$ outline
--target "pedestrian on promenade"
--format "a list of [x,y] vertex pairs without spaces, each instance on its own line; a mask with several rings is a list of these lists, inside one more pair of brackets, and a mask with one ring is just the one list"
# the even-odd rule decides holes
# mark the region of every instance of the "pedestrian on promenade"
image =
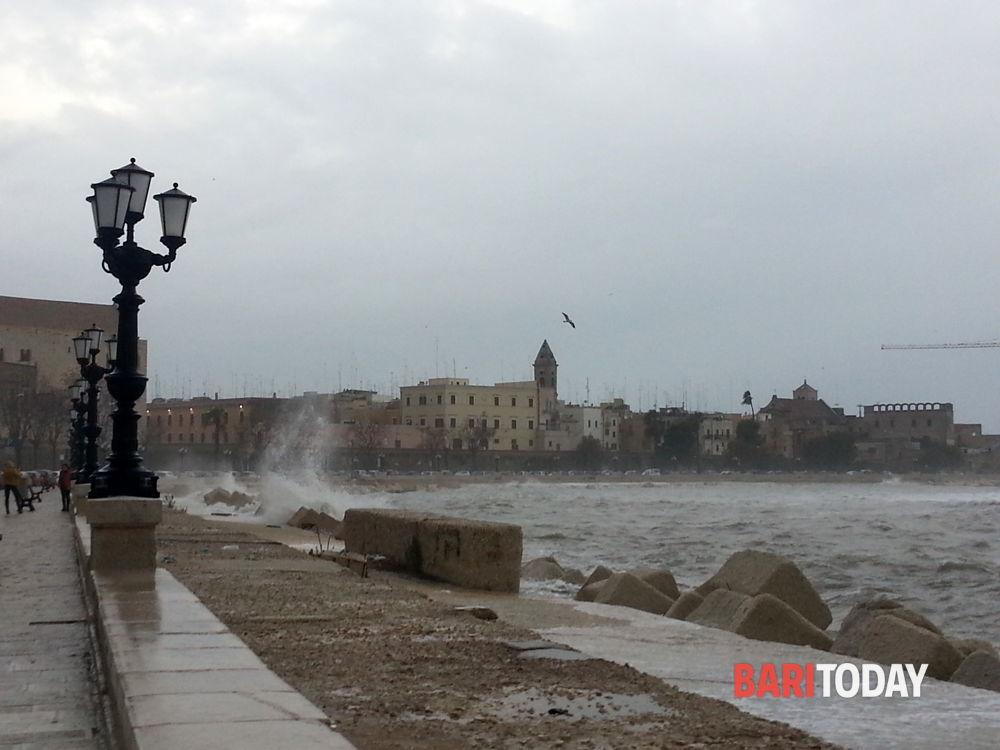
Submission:
[[62,498],[62,511],[67,512],[70,508],[70,502],[73,477],[72,471],[67,464],[63,463],[58,476],[58,485]]
[[15,498],[17,513],[21,513],[25,504],[29,505],[29,510],[33,512],[35,510],[30,497],[26,500],[22,497],[19,487],[22,477],[21,473],[11,461],[6,461],[2,474],[4,492],[5,510],[8,515],[10,511],[9,498],[12,493]]

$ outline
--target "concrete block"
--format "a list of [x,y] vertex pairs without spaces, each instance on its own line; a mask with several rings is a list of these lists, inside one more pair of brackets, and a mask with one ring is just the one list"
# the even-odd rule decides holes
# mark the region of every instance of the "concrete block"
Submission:
[[513,592],[519,591],[522,544],[521,528],[515,525],[459,519],[414,511],[351,508],[345,513],[342,529],[346,552],[382,556],[389,565],[469,588]]
[[605,578],[585,584],[579,589],[574,598],[578,601],[586,601],[591,602],[595,601],[596,597],[608,579]]
[[671,572],[665,569],[645,568],[636,568],[628,571],[628,572],[657,589],[670,599],[675,600],[680,597],[680,592],[675,579]]
[[984,652],[996,658],[1000,659],[1000,653],[994,645],[987,641],[979,639],[954,639],[950,641],[964,658],[978,651]]
[[674,619],[687,620],[689,615],[703,603],[704,598],[692,590],[681,593],[669,610],[666,612],[666,616]]
[[940,635],[889,614],[882,614],[875,617],[866,619],[848,631],[849,638],[844,633],[839,634],[832,647],[833,652],[884,664],[903,663],[928,664],[927,676],[947,681],[957,669],[963,660],[957,649]]
[[566,573],[562,567],[553,557],[542,557],[530,561],[522,565],[521,570],[521,578],[524,580],[533,580],[537,581],[548,580],[564,580]]
[[91,528],[90,543],[91,548],[90,565],[93,570],[102,572],[121,571],[151,571],[156,569],[156,549],[155,528],[162,518],[162,505],[158,498],[112,497],[88,500],[87,519]]
[[610,569],[602,565],[598,565],[586,579],[581,583],[584,587],[599,581],[606,580],[615,572]]
[[832,618],[829,608],[822,600],[810,582],[792,561],[779,555],[755,550],[743,550],[732,555],[715,575],[696,590],[701,595],[713,589],[729,589],[753,596],[766,593],[775,596],[790,606],[819,628],[824,629],[830,625]]
[[674,601],[649,584],[629,573],[621,573],[613,575],[603,582],[594,600],[595,602],[620,606],[625,606],[657,614],[666,614]]
[[705,597],[703,602],[688,615],[687,621],[711,627],[727,630],[731,630],[734,617],[741,606],[750,599],[749,595],[740,592],[720,588],[712,591]]
[[731,628],[733,632],[755,640],[768,641],[798,645],[810,646],[828,652],[834,640],[806,619],[787,604],[771,594],[761,594],[743,603],[734,615]]
[[951,681],[971,687],[1000,692],[1000,659],[985,651],[975,651],[965,658],[951,677]]
[[906,608],[897,601],[885,597],[856,603],[843,621],[832,648],[835,653],[853,654],[859,651],[861,639],[866,627],[872,623],[876,617],[887,616],[895,617],[941,637],[941,631],[932,623],[920,614]]

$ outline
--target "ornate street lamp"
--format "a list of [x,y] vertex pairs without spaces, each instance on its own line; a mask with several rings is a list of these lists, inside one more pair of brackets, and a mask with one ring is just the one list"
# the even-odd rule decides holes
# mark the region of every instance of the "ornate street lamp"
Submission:
[[[170,251],[165,255],[157,254],[139,246],[134,240],[134,227],[144,216],[145,204],[153,174],[137,165],[133,158],[129,165],[111,171],[112,178],[91,185],[94,194],[86,199],[91,203],[96,234],[94,241],[103,251],[103,269],[118,279],[122,286],[122,292],[113,298],[119,313],[117,338],[118,344],[113,370],[106,375],[107,389],[117,404],[112,417],[111,451],[107,464],[91,476],[90,498],[121,496],[158,498],[156,474],[144,470],[138,448],[138,414],[134,407],[145,391],[147,378],[138,368],[138,308],[144,301],[136,291],[138,283],[157,265],[168,271],[179,247],[185,244],[184,234],[191,204],[197,199],[177,189],[175,182],[173,189],[154,196],[160,207],[162,234],[160,241]],[[123,232],[127,239],[120,243]]]
[[98,413],[99,393],[97,385],[104,376],[112,371],[117,350],[117,339],[114,335],[106,341],[107,351],[107,368],[96,363],[96,358],[101,348],[104,331],[95,324],[73,339],[75,356],[80,366],[81,376],[87,384],[87,417],[83,433],[86,438],[85,458],[82,470],[78,478],[78,482],[89,482],[93,474],[98,470],[97,455],[97,441],[102,431],[98,421]]
[[86,382],[78,378],[69,388],[71,399],[70,459],[69,463],[75,474],[79,475],[82,471],[84,463],[84,431],[85,415],[87,407],[83,397],[84,389]]

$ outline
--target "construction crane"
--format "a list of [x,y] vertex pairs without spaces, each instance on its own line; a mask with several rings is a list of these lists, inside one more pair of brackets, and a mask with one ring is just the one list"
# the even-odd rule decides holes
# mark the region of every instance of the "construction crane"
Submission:
[[974,342],[954,343],[932,344],[914,344],[892,345],[882,345],[881,350],[898,350],[921,349],[963,349],[986,348],[993,348],[1000,347],[1000,341],[989,341],[987,342]]

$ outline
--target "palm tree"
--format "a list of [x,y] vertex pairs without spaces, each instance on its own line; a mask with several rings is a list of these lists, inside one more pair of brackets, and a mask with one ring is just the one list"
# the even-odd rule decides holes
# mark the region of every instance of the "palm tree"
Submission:
[[755,418],[755,414],[753,406],[753,401],[751,393],[749,390],[746,390],[743,395],[742,400],[742,404],[751,408],[751,414],[752,418]]

